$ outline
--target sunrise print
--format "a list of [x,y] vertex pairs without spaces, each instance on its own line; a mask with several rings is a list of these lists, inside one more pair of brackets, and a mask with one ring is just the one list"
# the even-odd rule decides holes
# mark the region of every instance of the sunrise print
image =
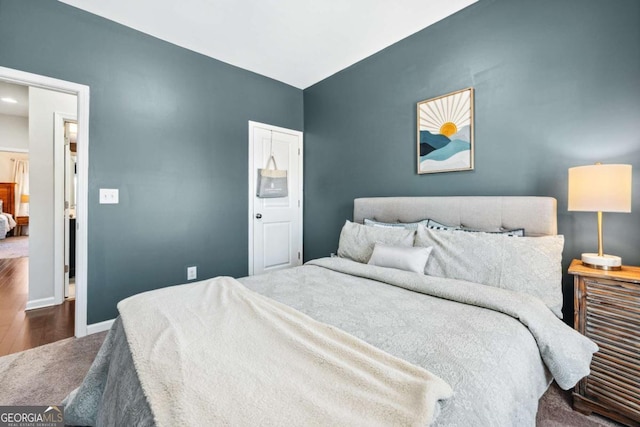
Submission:
[[473,87],[461,90],[417,103],[418,132],[417,136],[418,154],[418,174],[466,170],[473,170]]

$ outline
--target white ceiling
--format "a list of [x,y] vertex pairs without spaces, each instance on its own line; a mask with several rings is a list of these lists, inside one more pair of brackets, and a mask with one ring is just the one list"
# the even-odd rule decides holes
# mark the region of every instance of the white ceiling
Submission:
[[12,84],[6,82],[0,81],[0,98],[6,97],[14,99],[19,102],[13,104],[0,101],[0,114],[27,117],[28,115],[28,87],[20,85]]
[[303,89],[466,7],[478,0],[226,0],[112,0],[106,1],[84,0],[59,0],[69,4],[180,46]]

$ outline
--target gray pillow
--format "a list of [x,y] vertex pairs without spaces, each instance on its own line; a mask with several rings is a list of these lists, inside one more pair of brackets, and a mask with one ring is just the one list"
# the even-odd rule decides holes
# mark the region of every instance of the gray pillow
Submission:
[[412,247],[415,233],[413,230],[406,230],[402,228],[369,227],[346,220],[341,232],[339,241],[338,256],[351,259],[358,262],[367,263],[371,256],[375,243],[381,243],[396,246]]
[[367,264],[378,266],[392,268],[424,274],[425,266],[433,247],[423,248],[425,247],[406,247],[390,246],[376,242],[372,255]]
[[564,240],[563,235],[536,237],[527,237],[515,238],[501,234],[481,233],[470,233],[454,230],[432,230],[419,225],[414,246],[426,247],[433,246],[433,251],[425,267],[425,274],[442,277],[464,280],[530,294],[540,298],[558,317],[562,318],[562,269],[561,265]]
[[410,230],[417,230],[418,224],[426,225],[430,220],[426,219],[418,222],[408,223],[389,223],[381,222],[369,219],[364,219],[364,225],[369,226],[379,227],[394,228],[402,228]]

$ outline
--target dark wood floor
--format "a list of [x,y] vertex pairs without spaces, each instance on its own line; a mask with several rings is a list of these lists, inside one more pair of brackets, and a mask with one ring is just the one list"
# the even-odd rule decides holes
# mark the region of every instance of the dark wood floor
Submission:
[[74,332],[75,300],[67,300],[61,305],[34,310],[24,311],[28,297],[28,257],[21,258],[0,259],[0,356],[18,352],[73,336]]

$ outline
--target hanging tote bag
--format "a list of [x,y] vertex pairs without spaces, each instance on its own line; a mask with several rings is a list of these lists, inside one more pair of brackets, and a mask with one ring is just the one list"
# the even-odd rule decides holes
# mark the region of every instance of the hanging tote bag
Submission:
[[[267,163],[266,167],[262,169],[258,169],[257,187],[257,197],[262,198],[274,198],[287,197],[288,193],[287,170],[278,170],[274,156],[272,154]],[[271,163],[273,163],[273,168],[270,168]]]

